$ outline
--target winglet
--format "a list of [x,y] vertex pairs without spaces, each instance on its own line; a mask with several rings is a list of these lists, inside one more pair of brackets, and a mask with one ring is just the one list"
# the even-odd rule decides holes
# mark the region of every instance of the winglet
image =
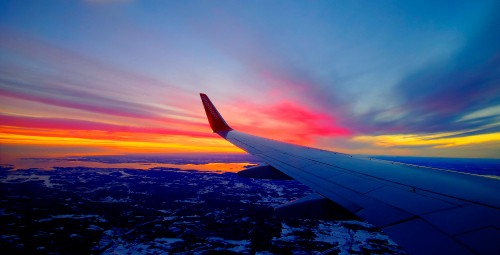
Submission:
[[225,121],[210,100],[206,94],[200,93],[200,95],[207,117],[210,125],[214,133],[231,131],[232,129]]

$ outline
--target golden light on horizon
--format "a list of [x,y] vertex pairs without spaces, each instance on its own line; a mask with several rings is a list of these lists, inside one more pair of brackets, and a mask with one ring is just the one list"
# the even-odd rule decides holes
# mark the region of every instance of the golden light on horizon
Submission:
[[356,136],[352,138],[353,141],[373,144],[373,145],[381,147],[409,146],[429,146],[435,148],[441,148],[454,147],[491,142],[500,141],[500,131],[499,133],[483,134],[464,136],[453,137],[454,133],[443,133],[427,135],[409,134],[384,135],[374,136]]
[[0,133],[0,143],[6,145],[27,145],[66,146],[96,147],[106,149],[110,149],[110,151],[121,151],[124,153],[181,153],[185,152],[194,153],[241,153],[242,151],[225,140],[218,138],[196,138],[184,136],[163,136],[156,139],[145,139],[141,141],[142,136],[134,137],[138,140],[124,140],[96,139],[77,137],[66,137],[18,134]]

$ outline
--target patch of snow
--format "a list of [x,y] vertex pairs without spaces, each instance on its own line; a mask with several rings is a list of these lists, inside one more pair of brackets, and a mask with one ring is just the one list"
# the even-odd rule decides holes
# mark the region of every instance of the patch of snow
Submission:
[[107,230],[102,233],[109,236],[114,236],[114,231],[112,230]]
[[233,188],[240,189],[250,189],[250,186],[243,183],[237,182],[239,183],[235,183],[233,187]]
[[[46,175],[38,175],[34,174],[26,175],[22,175],[15,173],[17,174],[10,174],[4,179],[0,179],[1,184],[2,183],[21,183],[33,181],[43,181],[43,185],[48,188],[54,188],[55,184],[51,183],[50,180],[50,176]],[[58,186],[60,186],[61,185],[56,185]]]
[[158,242],[164,244],[170,244],[178,242],[182,242],[184,240],[180,238],[157,238],[153,241]]
[[173,202],[184,203],[190,203],[195,204],[200,203],[200,201],[193,199],[189,200],[176,200]]
[[110,196],[107,197],[100,201],[102,202],[111,203],[127,203],[131,201],[129,200],[131,199],[127,198],[116,199]]
[[163,217],[163,220],[166,221],[172,221],[177,219],[179,217],[177,216],[170,216],[166,217]]
[[20,237],[16,235],[0,235],[0,240],[6,241],[8,242],[12,242],[20,240]]
[[50,221],[54,219],[80,219],[93,218],[97,218],[99,222],[106,222],[106,220],[97,215],[79,215],[69,214],[66,214],[62,215],[54,215],[50,217],[52,218],[48,218],[37,220],[34,221],[37,222],[46,222]]
[[104,230],[100,227],[95,225],[88,225],[90,226],[86,229],[94,231],[99,231]]

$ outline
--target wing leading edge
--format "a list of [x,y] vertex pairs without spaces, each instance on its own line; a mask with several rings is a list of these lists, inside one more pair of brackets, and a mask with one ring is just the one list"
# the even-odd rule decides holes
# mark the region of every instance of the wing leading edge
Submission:
[[344,154],[285,143],[248,134],[231,129],[205,94],[200,94],[212,130],[236,146],[261,159],[273,167],[308,186],[319,194],[337,203],[358,216],[379,227],[410,254],[499,254],[500,248],[500,180],[473,175],[356,157]]

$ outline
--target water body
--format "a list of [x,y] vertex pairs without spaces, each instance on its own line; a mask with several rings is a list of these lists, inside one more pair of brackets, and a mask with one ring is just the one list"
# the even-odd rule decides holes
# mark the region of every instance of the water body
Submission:
[[1,164],[5,167],[9,167],[14,170],[36,169],[39,170],[53,170],[57,168],[101,168],[120,169],[130,169],[147,170],[157,168],[170,168],[182,170],[192,170],[213,172],[217,173],[232,172],[237,172],[243,170],[248,167],[256,165],[257,162],[255,158],[244,155],[194,155],[124,155],[102,156],[92,156],[53,158],[20,158],[6,164]]
[[255,165],[249,162],[225,163],[214,163],[192,164],[180,164],[158,163],[107,163],[101,162],[79,161],[50,160],[36,159],[22,159],[13,164],[14,170],[32,169],[47,170],[53,170],[56,168],[72,167],[91,168],[114,168],[148,170],[154,168],[173,168],[183,170],[191,170],[215,172],[219,173],[228,172],[237,172],[245,169],[246,167]]

